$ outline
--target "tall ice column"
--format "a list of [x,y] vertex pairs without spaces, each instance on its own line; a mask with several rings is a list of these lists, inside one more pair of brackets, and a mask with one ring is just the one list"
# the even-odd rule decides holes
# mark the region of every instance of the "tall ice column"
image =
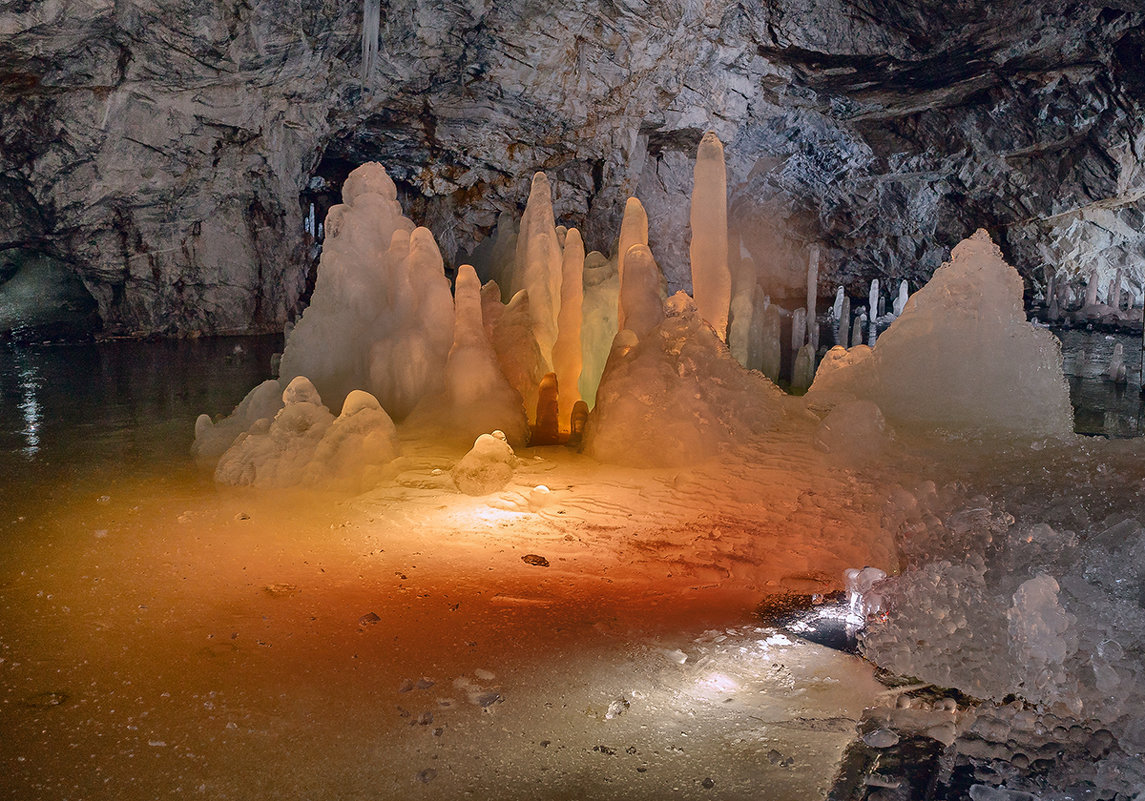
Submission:
[[721,339],[725,341],[731,297],[731,279],[728,261],[727,192],[723,145],[712,130],[703,135],[698,149],[694,172],[694,186],[692,198],[690,259],[694,300],[702,318],[711,325]]

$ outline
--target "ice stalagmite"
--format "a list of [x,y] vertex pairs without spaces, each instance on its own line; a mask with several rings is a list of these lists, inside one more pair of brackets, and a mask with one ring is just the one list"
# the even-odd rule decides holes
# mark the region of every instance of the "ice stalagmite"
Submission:
[[1027,323],[1023,303],[1023,282],[985,232],[981,230],[952,249],[950,260],[937,270],[927,285],[912,295],[905,310],[880,337],[870,357],[858,363],[839,362],[831,371],[824,362],[807,397],[813,402],[829,385],[833,394],[874,401],[889,422],[953,428],[982,429],[1036,435],[1068,435],[1072,430],[1072,411],[1062,370],[1060,347],[1052,334]]
[[618,330],[619,281],[616,263],[606,258],[600,252],[594,251],[586,255],[583,276],[584,293],[581,337],[582,341],[582,368],[579,386],[580,394],[590,407],[595,404],[596,391],[615,336]]
[[819,328],[817,320],[817,294],[820,250],[818,245],[812,245],[810,249],[807,276],[807,291],[806,312],[807,342],[811,345],[813,350],[817,349],[819,341]]
[[425,228],[417,228],[410,234],[407,255],[395,266],[397,274],[393,287],[393,312],[405,318],[403,324],[372,345],[369,355],[369,388],[393,418],[402,420],[423,397],[440,389],[447,356],[453,340],[453,306],[448,280],[444,275],[442,258],[431,232]]
[[893,312],[895,317],[900,316],[905,308],[907,302],[909,298],[909,288],[907,280],[903,279],[900,283],[897,296],[893,306]]
[[562,260],[555,224],[550,185],[545,173],[537,172],[533,178],[530,192],[518,235],[514,274],[515,280],[511,288],[513,294],[522,289],[527,290],[534,334],[548,368],[552,368],[552,352],[557,336],[557,318],[560,300]]
[[420,407],[416,416],[420,418],[423,411],[428,418],[427,423],[436,423],[461,442],[468,443],[481,434],[500,429],[512,444],[527,443],[528,427],[523,400],[502,373],[496,354],[483,325],[480,282],[472,265],[461,265],[456,279],[454,299],[454,337],[445,368],[445,388],[440,402],[432,400]]
[[[617,270],[622,284],[624,273],[626,255],[631,247],[638,244],[648,245],[648,220],[647,215],[640,201],[634,197],[629,197],[626,203],[622,221],[617,252]],[[618,323],[620,329],[626,328],[623,310],[619,310]]]
[[878,308],[880,297],[879,279],[875,278],[871,282],[868,301],[868,339],[867,344],[872,347],[875,347],[877,336],[877,326]]
[[562,262],[561,303],[558,318],[558,334],[553,353],[553,361],[559,388],[559,426],[561,431],[568,431],[573,407],[580,398],[578,387],[582,365],[582,353],[581,332],[583,313],[583,274],[585,254],[582,238],[577,228],[572,228],[567,231]]
[[836,344],[845,348],[850,347],[851,307],[851,302],[849,296],[844,295],[841,304],[836,333]]
[[733,357],[743,366],[750,368],[750,341],[754,307],[753,291],[745,289],[734,296],[731,305],[731,311],[729,319],[728,344]]
[[781,331],[782,323],[779,307],[774,304],[766,304],[762,314],[763,326],[762,347],[760,369],[762,373],[774,382],[778,381],[781,368],[782,356]]
[[498,318],[493,330],[492,342],[503,373],[515,389],[520,393],[531,421],[535,412],[539,385],[547,370],[547,365],[533,334],[533,318],[530,311],[530,297],[526,291],[519,291],[508,304],[503,306],[490,297],[485,304],[493,313],[487,316]]
[[727,190],[723,145],[713,132],[709,131],[703,136],[698,149],[694,172],[694,184],[691,209],[691,235],[690,254],[693,294],[698,309],[703,319],[711,325],[721,339],[725,341],[731,297],[731,277],[728,265]]
[[626,255],[626,272],[622,279],[620,290],[620,308],[626,322],[625,328],[633,332],[642,340],[664,318],[663,305],[659,295],[660,272],[647,245],[638,244],[632,247]]

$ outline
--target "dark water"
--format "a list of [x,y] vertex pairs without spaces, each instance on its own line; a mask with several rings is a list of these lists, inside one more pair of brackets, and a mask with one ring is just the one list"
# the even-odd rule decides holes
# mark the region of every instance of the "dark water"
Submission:
[[270,355],[281,347],[281,336],[146,342],[130,341],[72,345],[8,345],[0,348],[0,509],[6,510],[30,500],[30,492],[42,493],[45,486],[97,485],[101,476],[109,478],[151,469],[187,469],[195,419],[199,413],[228,413],[250,388],[269,376]]
[[[1141,394],[1141,338],[1136,336],[1106,334],[1098,331],[1067,330],[1055,331],[1062,343],[1064,370],[1070,386],[1071,402],[1074,408],[1075,429],[1078,433],[1116,437],[1133,437],[1145,434],[1145,399]],[[1105,377],[1116,343],[1121,343],[1127,372],[1127,382],[1119,385]]]

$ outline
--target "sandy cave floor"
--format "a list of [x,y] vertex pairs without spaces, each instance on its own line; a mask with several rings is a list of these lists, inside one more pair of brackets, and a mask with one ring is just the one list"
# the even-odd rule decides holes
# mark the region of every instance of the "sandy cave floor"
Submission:
[[[882,691],[867,663],[789,638],[759,624],[751,610],[770,591],[818,591],[836,586],[843,568],[890,557],[878,520],[885,496],[878,485],[812,451],[805,431],[778,436],[748,460],[735,456],[692,469],[639,471],[603,466],[561,448],[528,449],[510,487],[482,499],[452,491],[447,468],[461,453],[410,445],[388,481],[361,496],[220,488],[199,471],[80,480],[49,493],[53,506],[13,523],[42,530],[2,556],[8,581],[0,591],[0,709],[7,734],[0,742],[1,785],[12,798],[266,798],[812,798],[824,795],[861,712]],[[521,560],[531,553],[545,558],[547,568]]]

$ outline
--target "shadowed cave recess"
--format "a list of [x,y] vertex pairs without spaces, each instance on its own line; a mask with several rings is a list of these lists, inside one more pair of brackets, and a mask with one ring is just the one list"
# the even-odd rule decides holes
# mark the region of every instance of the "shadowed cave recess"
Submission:
[[60,3],[0,6],[0,472],[11,475],[0,498],[0,680],[0,789],[19,799],[201,797],[776,799],[848,801],[1144,801],[1145,788],[1145,376],[1145,11],[1132,2],[605,2],[576,4],[311,0]]

